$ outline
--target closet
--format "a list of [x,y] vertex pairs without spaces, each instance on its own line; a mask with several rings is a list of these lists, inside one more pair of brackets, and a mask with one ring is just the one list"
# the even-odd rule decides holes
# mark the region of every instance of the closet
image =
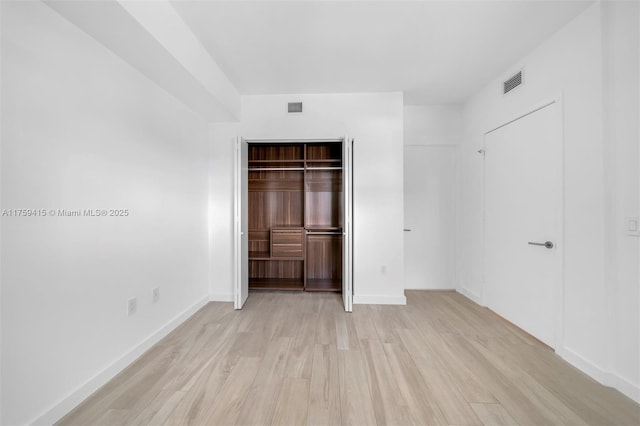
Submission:
[[248,286],[250,290],[262,289],[308,291],[342,291],[343,267],[344,194],[343,177],[343,142],[248,143],[247,162],[247,214]]

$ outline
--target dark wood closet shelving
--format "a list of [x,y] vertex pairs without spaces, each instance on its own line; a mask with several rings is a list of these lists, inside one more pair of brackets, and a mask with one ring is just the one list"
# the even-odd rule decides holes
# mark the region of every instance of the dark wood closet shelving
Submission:
[[337,142],[312,143],[250,144],[248,161],[249,187],[249,288],[255,290],[265,289],[276,290],[342,291],[342,144]]

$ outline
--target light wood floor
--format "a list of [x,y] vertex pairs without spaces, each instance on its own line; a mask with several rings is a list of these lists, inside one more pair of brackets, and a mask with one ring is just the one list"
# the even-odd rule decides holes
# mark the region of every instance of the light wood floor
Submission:
[[343,312],[338,294],[296,293],[252,293],[243,311],[233,311],[231,303],[210,303],[66,417],[58,424],[107,425],[141,424],[260,425],[408,424],[467,425],[640,424],[640,406],[613,389],[605,388],[557,357],[554,352],[507,322],[456,293],[407,291],[408,306],[355,306],[352,315]]

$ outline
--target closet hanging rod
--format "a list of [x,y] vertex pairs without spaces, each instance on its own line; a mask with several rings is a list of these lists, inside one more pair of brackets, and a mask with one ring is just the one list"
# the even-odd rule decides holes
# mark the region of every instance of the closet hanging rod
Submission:
[[309,235],[342,235],[343,233],[344,232],[338,231],[312,231],[308,230],[305,232]]
[[310,170],[342,170],[342,167],[308,167],[305,169]]
[[259,168],[250,168],[247,170],[252,171],[303,171],[306,170],[302,167],[267,167],[261,168],[263,167]]

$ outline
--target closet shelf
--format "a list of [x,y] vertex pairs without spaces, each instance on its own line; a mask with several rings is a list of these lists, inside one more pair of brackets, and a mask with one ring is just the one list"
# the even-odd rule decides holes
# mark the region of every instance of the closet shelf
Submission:
[[342,290],[342,284],[341,280],[321,279],[307,279],[305,290],[308,291],[333,291],[337,292]]
[[269,251],[249,251],[248,256],[249,260],[271,260],[271,257]]
[[300,291],[304,290],[304,283],[303,279],[271,278],[253,278],[249,280],[249,288],[253,290],[296,290]]

